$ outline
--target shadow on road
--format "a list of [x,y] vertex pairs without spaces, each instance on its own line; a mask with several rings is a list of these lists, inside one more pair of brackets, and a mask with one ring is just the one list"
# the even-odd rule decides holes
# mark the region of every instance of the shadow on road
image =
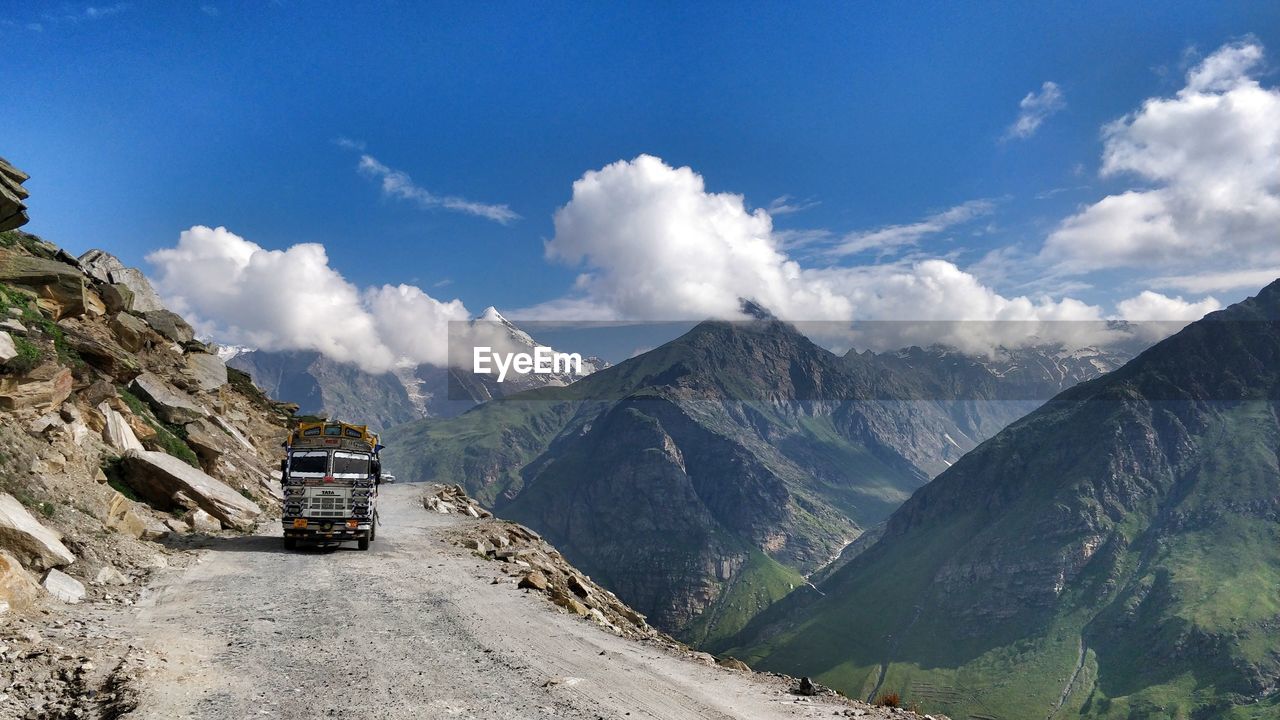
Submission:
[[205,549],[217,552],[285,554],[329,554],[339,551],[357,551],[354,542],[342,545],[301,545],[295,550],[288,550],[283,547],[283,539],[278,536],[253,535],[231,536],[188,535],[177,538],[170,536],[161,543],[172,549],[200,550]]

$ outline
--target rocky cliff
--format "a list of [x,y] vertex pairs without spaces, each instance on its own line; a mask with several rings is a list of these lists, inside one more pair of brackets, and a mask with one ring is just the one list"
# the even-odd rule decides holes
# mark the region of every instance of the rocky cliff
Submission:
[[112,717],[128,709],[126,649],[97,633],[76,614],[80,607],[106,607],[131,602],[144,579],[177,558],[172,550],[186,535],[245,530],[276,511],[279,487],[272,470],[290,413],[258,392],[244,375],[229,370],[180,317],[165,309],[142,274],[95,250],[78,259],[29,234],[12,229],[0,234],[0,632],[6,663],[0,664],[0,717]]

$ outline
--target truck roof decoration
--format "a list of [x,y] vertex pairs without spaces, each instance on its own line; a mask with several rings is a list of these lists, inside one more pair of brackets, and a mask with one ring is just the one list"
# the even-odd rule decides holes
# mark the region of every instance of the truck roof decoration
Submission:
[[340,422],[303,422],[291,431],[284,445],[288,449],[317,448],[315,449],[337,448],[367,452],[376,452],[382,449],[378,435],[370,431],[366,425],[358,425]]

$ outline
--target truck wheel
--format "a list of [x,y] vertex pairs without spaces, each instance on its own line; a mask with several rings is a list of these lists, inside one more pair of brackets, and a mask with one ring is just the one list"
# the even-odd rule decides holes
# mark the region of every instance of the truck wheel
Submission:
[[370,546],[370,537],[362,537],[358,539],[358,549],[362,551],[367,551]]
[[285,537],[283,540],[284,549],[289,550],[295,550],[297,546],[296,538],[290,537]]

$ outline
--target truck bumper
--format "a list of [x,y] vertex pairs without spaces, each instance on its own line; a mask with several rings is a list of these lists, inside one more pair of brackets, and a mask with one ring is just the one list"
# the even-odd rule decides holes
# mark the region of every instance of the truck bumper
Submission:
[[360,523],[354,528],[348,526],[344,523],[308,523],[307,527],[295,527],[290,520],[284,524],[283,531],[284,537],[302,541],[319,542],[342,542],[367,538],[370,534],[372,526],[368,523]]

